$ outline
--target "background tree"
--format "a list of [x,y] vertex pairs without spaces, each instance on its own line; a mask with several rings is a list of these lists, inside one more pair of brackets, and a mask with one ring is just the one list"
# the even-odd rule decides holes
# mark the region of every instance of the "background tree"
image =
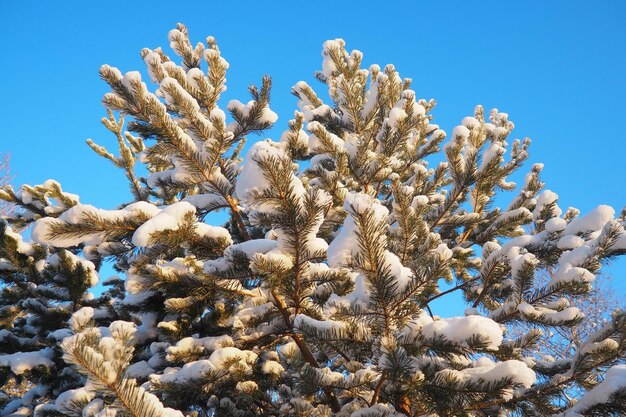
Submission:
[[[73,313],[84,307],[99,307],[100,319],[107,323],[113,317],[112,298],[108,291],[97,298],[87,291],[98,282],[97,264],[77,255],[78,249],[65,249],[25,242],[15,228],[24,229],[29,227],[36,217],[52,213],[59,213],[79,203],[75,195],[63,192],[59,184],[49,179],[45,184],[34,187],[23,186],[15,193],[11,186],[5,186],[0,196],[20,209],[9,212],[6,218],[10,223],[0,219],[0,353],[0,383],[4,389],[0,393],[0,401],[3,405],[3,415],[19,414],[34,407],[42,398],[55,398],[70,389],[83,385],[81,375],[62,360],[63,353],[60,344],[64,338],[70,335],[70,319]],[[112,281],[104,284],[115,285]]]
[[[8,154],[0,154],[0,188],[8,185],[12,178],[10,172],[10,168],[9,161],[10,159]],[[7,214],[12,210],[13,206],[9,203],[5,201],[0,201],[0,215]]]
[[[182,62],[177,64],[160,48],[140,52],[156,90],[152,93],[137,71],[124,74],[105,64],[100,74],[112,89],[102,100],[109,113],[102,123],[115,135],[119,151],[113,153],[89,140],[89,146],[125,173],[135,200],[111,211],[84,205],[53,181],[36,187],[5,188],[0,197],[21,207],[3,227],[0,275],[5,282],[0,311],[19,319],[2,334],[0,365],[6,380],[27,377],[34,387],[22,398],[6,398],[3,412],[46,416],[263,416],[387,416],[624,415],[626,399],[626,313],[617,310],[608,322],[558,359],[536,355],[536,345],[551,331],[575,327],[585,318],[575,303],[589,293],[604,261],[626,253],[625,215],[603,205],[584,215],[558,207],[558,195],[542,188],[540,163],[532,166],[521,188],[507,179],[527,161],[530,140],[509,140],[514,126],[507,114],[494,109],[487,116],[480,105],[453,130],[450,138],[431,120],[434,101],[419,100],[393,66],[361,68],[362,53],[348,52],[342,39],[324,43],[322,70],[315,75],[328,89],[329,105],[304,81],[292,88],[300,105],[279,141],[256,141],[249,150],[243,167],[239,156],[249,135],[272,127],[278,116],[269,108],[271,80],[266,76],[259,87],[250,86],[251,101],[228,101],[229,118],[219,105],[228,66],[213,37],[193,46],[183,24],[169,32],[170,46]],[[464,317],[442,318],[430,314],[430,302],[459,290],[469,305]],[[102,262],[110,260],[123,276],[106,280],[112,289],[96,299],[87,295]],[[228,210],[229,220],[220,228],[203,220],[215,210]],[[32,243],[26,243],[10,227],[32,225]],[[497,194],[517,190],[503,209],[494,200]],[[528,329],[519,336],[509,331],[514,327]],[[454,286],[443,291],[440,279]]]

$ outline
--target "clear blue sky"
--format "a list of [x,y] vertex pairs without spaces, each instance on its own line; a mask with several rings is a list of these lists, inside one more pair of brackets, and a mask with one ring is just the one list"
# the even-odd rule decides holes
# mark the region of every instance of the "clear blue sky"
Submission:
[[[179,21],[187,24],[194,42],[213,34],[231,66],[224,103],[233,98],[246,99],[247,85],[259,82],[263,74],[270,74],[274,81],[272,108],[280,115],[276,128],[266,135],[277,137],[297,106],[289,88],[300,79],[320,88],[311,75],[321,67],[320,47],[325,39],[343,37],[349,48],[363,51],[366,65],[393,63],[403,76],[414,78],[413,88],[419,97],[436,99],[435,121],[448,132],[478,104],[508,112],[516,125],[515,137],[532,137],[531,162],[545,162],[544,179],[559,196],[561,207],[575,206],[586,212],[598,204],[609,204],[620,210],[626,202],[626,24],[626,1],[580,1],[468,2],[456,1],[334,2],[330,5],[299,2],[203,1],[174,6],[170,3],[151,0],[128,4],[86,1],[0,2],[0,34],[4,41],[1,61],[0,152],[10,152],[17,183],[41,183],[50,177],[59,180],[67,191],[79,193],[83,202],[110,209],[129,198],[123,176],[84,145],[86,137],[113,148],[114,140],[98,121],[105,114],[99,100],[108,89],[98,77],[99,65],[106,63],[126,71],[144,68],[138,53],[142,47],[167,46],[167,32]],[[626,263],[622,260],[610,269],[621,292],[626,293]]]

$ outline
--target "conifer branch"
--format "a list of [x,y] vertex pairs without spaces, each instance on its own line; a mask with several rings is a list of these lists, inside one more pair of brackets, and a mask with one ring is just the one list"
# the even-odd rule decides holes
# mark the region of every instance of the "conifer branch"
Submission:
[[[309,365],[315,368],[320,368],[319,364],[313,355],[302,335],[295,332],[291,334],[293,339],[297,345],[305,360]],[[293,326],[287,306],[282,298],[277,294],[275,290],[272,290],[272,295],[281,314],[286,325],[292,328]],[[329,388],[323,387],[324,392],[328,396],[333,412],[339,412],[341,407],[334,393]]]

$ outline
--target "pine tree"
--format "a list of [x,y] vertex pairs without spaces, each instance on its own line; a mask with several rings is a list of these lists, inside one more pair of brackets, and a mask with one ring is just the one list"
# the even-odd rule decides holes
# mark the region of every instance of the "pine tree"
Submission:
[[[69,416],[401,416],[605,416],[626,414],[626,313],[618,309],[607,323],[558,360],[535,354],[535,346],[553,330],[575,328],[585,315],[574,305],[590,291],[604,261],[626,253],[626,214],[603,205],[582,216],[576,209],[560,210],[557,194],[543,189],[540,163],[532,166],[521,187],[507,179],[527,161],[530,140],[509,140],[514,126],[507,114],[494,109],[487,116],[480,105],[453,130],[450,139],[431,119],[435,101],[418,100],[409,79],[402,79],[393,66],[361,68],[361,52],[348,52],[342,39],[324,43],[322,69],[315,77],[328,88],[329,105],[306,82],[292,87],[299,107],[279,141],[256,141],[241,160],[245,139],[272,127],[278,117],[270,108],[270,77],[250,89],[251,101],[230,100],[224,112],[219,106],[228,66],[214,38],[192,45],[183,24],[169,32],[170,47],[182,62],[177,64],[160,49],[140,51],[156,90],[151,92],[138,71],[124,74],[105,64],[99,73],[112,89],[102,100],[108,112],[102,122],[118,141],[115,154],[89,139],[90,148],[125,172],[134,200],[109,211],[85,205],[54,182],[3,191],[0,197],[21,207],[0,230],[1,307],[0,362],[5,390],[2,415]],[[431,302],[456,292],[469,304],[463,317],[442,318],[432,313]],[[88,295],[103,262],[112,261],[120,274],[105,281],[111,288],[98,298]],[[32,387],[24,398],[10,398],[5,384],[26,379]],[[204,222],[210,213],[227,210],[230,219],[220,228]],[[30,244],[11,228],[32,226]],[[507,207],[498,207],[506,192],[516,190]],[[522,324],[527,331],[517,337],[507,330]]]

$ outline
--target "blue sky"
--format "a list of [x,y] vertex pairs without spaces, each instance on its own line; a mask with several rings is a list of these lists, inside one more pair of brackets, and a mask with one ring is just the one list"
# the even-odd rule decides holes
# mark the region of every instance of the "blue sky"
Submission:
[[[448,132],[478,104],[508,112],[516,125],[514,137],[532,137],[531,162],[545,162],[543,179],[560,197],[561,207],[575,206],[586,212],[598,204],[609,204],[620,210],[626,203],[626,132],[624,128],[626,111],[626,2],[540,1],[427,2],[335,2],[331,5],[297,2],[208,1],[178,6],[155,0],[119,6],[104,2],[0,2],[0,33],[3,41],[0,113],[0,152],[10,152],[17,183],[41,183],[50,177],[59,180],[67,191],[81,195],[81,201],[109,209],[130,198],[123,175],[83,144],[87,137],[114,149],[115,140],[98,122],[105,113],[99,101],[107,89],[98,76],[99,65],[106,63],[126,71],[144,68],[138,52],[144,47],[167,46],[167,32],[179,21],[187,24],[194,42],[213,34],[231,67],[223,103],[231,99],[247,100],[246,87],[270,73],[274,81],[272,108],[280,115],[276,128],[265,135],[277,138],[295,109],[296,99],[290,93],[291,86],[301,79],[320,89],[311,74],[321,67],[320,47],[325,39],[343,37],[349,48],[363,51],[365,65],[393,63],[404,77],[411,77],[417,96],[438,101],[433,120]],[[626,262],[622,260],[609,269],[620,292],[626,293]]]

